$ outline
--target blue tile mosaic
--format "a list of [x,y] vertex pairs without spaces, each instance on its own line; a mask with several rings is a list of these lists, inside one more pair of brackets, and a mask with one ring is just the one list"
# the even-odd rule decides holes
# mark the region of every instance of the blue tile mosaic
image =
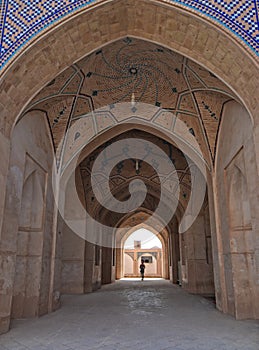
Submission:
[[[20,51],[24,45],[43,30],[54,25],[59,20],[81,9],[99,1],[97,0],[0,0],[0,10],[0,68],[4,67],[10,59]],[[177,3],[183,6],[199,12],[209,17],[222,25],[228,29],[238,37],[257,55],[259,55],[259,0],[168,0],[167,2]]]

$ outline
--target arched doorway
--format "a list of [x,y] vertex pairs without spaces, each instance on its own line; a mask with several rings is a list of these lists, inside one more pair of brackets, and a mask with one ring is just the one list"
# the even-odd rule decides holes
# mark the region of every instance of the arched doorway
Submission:
[[161,278],[162,276],[163,255],[162,244],[158,237],[153,233],[149,230],[140,227],[140,228],[131,233],[125,242],[124,247],[124,277],[139,277],[139,267],[143,259],[146,267],[145,270],[145,277],[154,277]]
[[[125,248],[126,243],[134,233],[139,230],[145,230],[150,233],[145,236],[154,237],[160,242],[158,249],[151,249],[150,252],[155,256],[159,254],[161,257],[160,259],[161,267],[155,274],[160,276],[168,280],[170,275],[169,271],[170,267],[169,260],[170,251],[169,250],[169,236],[168,229],[164,228],[161,232],[158,232],[155,227],[156,227],[155,220],[153,222],[153,226],[145,225],[146,218],[152,215],[144,210],[134,214],[124,219],[120,224],[118,228],[115,232],[116,246],[116,278],[119,279],[125,276],[126,269],[125,262]],[[139,268],[141,257],[145,252],[141,250],[141,247],[134,249],[134,241],[133,243],[132,252],[128,252],[133,262],[133,273],[132,271],[134,277],[139,275]],[[121,227],[128,226],[128,229],[121,231]],[[147,250],[145,255],[149,255],[148,254]],[[150,246],[150,248],[156,248],[151,246]]]

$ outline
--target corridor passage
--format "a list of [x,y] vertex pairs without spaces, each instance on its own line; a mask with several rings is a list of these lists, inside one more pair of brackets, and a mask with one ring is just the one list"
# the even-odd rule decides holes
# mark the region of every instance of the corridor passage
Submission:
[[188,294],[179,287],[175,286],[164,280],[146,280],[142,282],[138,279],[135,280],[122,280],[110,285],[105,286],[97,292],[85,295],[73,296],[62,296],[62,308],[56,312],[37,319],[14,321],[10,332],[0,337],[0,350],[82,350],[86,349],[125,350],[130,349],[135,350],[165,350],[169,349],[180,350],[259,350],[259,324],[255,321],[237,321],[233,318],[216,310],[213,302],[202,297]]

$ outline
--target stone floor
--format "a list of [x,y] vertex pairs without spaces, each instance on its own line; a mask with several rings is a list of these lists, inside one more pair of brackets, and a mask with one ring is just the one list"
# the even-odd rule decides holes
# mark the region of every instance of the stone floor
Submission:
[[259,323],[255,321],[237,321],[232,318],[217,311],[212,301],[198,296],[190,295],[177,286],[174,286],[167,281],[161,280],[146,280],[142,282],[138,280],[122,280],[111,285],[105,286],[100,290],[91,294],[76,296],[64,296],[62,300],[63,305],[61,309],[56,312],[38,319],[14,321],[10,332],[0,337],[0,350],[80,350],[87,349],[124,350],[128,349],[141,350],[148,349],[157,350],[161,349],[188,350],[226,350],[259,350]]

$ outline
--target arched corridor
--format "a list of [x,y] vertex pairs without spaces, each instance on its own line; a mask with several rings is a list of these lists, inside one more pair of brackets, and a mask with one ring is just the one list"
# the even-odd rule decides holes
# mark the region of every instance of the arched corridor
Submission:
[[137,348],[144,350],[152,349],[163,350],[168,349],[186,350],[201,349],[212,350],[216,349],[239,350],[257,350],[259,338],[258,331],[258,323],[254,321],[236,321],[232,318],[217,311],[212,300],[190,294],[164,280],[148,280],[142,283],[138,280],[133,281],[131,279],[118,281],[114,284],[105,286],[95,293],[78,296],[63,296],[62,301],[62,308],[56,312],[36,320],[19,320],[14,322],[12,331],[1,337],[1,350],[39,350],[58,350],[131,349]]
[[[259,320],[259,244],[259,205],[258,90],[259,72],[253,34],[235,34],[232,17],[230,28],[212,16],[189,8],[186,0],[179,2],[172,0],[117,0],[84,2],[79,10],[77,0],[63,8],[63,0],[58,0],[58,8],[51,24],[44,18],[38,31],[28,23],[28,31],[19,40],[14,34],[11,39],[3,28],[0,56],[3,60],[0,86],[0,334],[11,332],[1,338],[4,348],[55,349],[117,349],[118,342],[130,350],[134,338],[136,348],[149,348],[174,349],[242,348],[255,349],[257,329],[255,320]],[[125,244],[131,235],[138,229],[148,230],[159,239],[160,244],[144,248],[137,243],[130,249]],[[19,10],[10,12],[9,3],[5,0],[0,17],[7,20]],[[139,283],[139,268],[142,258],[146,265],[146,276],[149,280]],[[43,6],[45,16],[47,0],[39,0],[33,7],[36,12]],[[104,324],[109,319],[108,312],[116,326],[114,330]],[[257,12],[248,0],[245,11]],[[33,12],[23,3],[21,14]],[[33,331],[29,344],[27,330],[32,326]],[[7,47],[12,38],[15,45],[12,49]]]

